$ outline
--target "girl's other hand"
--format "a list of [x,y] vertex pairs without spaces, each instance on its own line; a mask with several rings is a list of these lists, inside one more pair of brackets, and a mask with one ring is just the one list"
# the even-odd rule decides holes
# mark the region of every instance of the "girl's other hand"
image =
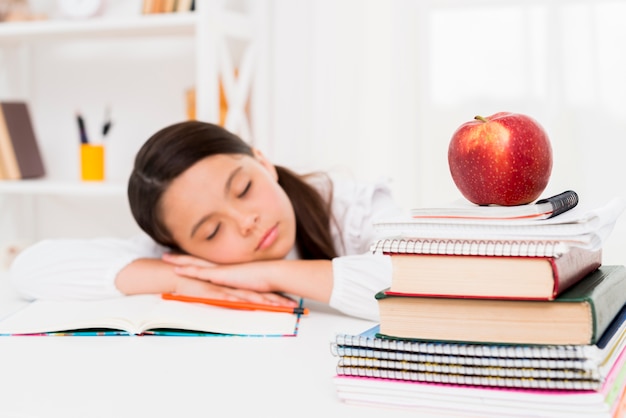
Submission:
[[[236,301],[242,301],[280,306],[294,307],[298,305],[296,301],[290,298],[275,292],[265,292],[219,285],[197,277],[192,277],[181,275],[177,283],[175,292],[180,294],[208,298]],[[177,268],[185,270],[208,270],[217,267],[215,264],[199,258],[187,255],[164,254],[162,259],[166,262],[175,265]]]

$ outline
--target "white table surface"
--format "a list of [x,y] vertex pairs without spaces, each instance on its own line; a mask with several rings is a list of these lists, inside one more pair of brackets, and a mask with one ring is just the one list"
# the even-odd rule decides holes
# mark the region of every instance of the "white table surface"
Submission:
[[[0,337],[0,418],[87,417],[243,417],[251,415],[263,417],[371,417],[416,416],[405,411],[348,405],[338,400],[332,380],[337,360],[330,352],[330,343],[336,332],[358,333],[374,323],[341,315],[322,305],[308,303],[311,313],[301,319],[298,337],[272,338],[135,337]],[[0,318],[23,303],[11,290],[5,273],[0,273]]]

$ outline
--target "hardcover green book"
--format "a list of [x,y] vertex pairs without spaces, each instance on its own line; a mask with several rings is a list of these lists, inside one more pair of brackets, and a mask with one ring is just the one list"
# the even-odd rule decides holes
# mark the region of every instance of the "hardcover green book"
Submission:
[[527,344],[595,344],[626,302],[626,267],[619,265],[600,267],[552,301],[501,300],[399,296],[382,291],[376,295],[380,312],[380,336],[424,340]]

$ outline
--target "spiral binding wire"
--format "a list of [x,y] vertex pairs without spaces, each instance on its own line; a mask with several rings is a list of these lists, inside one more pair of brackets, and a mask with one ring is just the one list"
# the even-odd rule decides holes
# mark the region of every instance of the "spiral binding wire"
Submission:
[[371,249],[372,253],[397,254],[421,254],[444,255],[468,255],[491,256],[514,256],[537,257],[552,257],[559,256],[567,251],[568,246],[562,242],[558,241],[507,240],[500,241],[496,240],[460,240],[438,239],[398,238],[388,238],[379,240],[372,244]]

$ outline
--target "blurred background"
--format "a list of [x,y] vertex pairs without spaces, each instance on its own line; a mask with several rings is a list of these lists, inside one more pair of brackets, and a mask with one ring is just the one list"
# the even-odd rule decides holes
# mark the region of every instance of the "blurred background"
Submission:
[[[614,196],[625,196],[626,98],[626,2],[603,0],[280,0],[234,1],[196,0],[197,8],[211,23],[170,32],[168,22],[149,32],[129,35],[112,30],[101,36],[91,36],[88,26],[60,37],[35,35],[32,30],[4,32],[0,23],[0,100],[27,99],[50,181],[71,182],[78,179],[76,111],[80,111],[95,136],[108,107],[114,124],[107,140],[107,182],[119,188],[113,193],[28,193],[0,195],[3,245],[61,236],[127,236],[137,232],[126,205],[124,186],[136,151],[151,134],[163,126],[189,118],[186,92],[197,87],[196,93],[211,92],[215,97],[217,82],[208,83],[205,71],[221,79],[250,117],[249,124],[227,119],[226,124],[258,147],[274,162],[302,171],[330,170],[365,180],[389,179],[398,202],[405,208],[443,204],[461,198],[448,172],[447,149],[451,134],[464,122],[501,111],[522,112],[537,119],[550,135],[555,163],[546,196],[570,189],[578,191],[582,201],[603,202]],[[116,22],[145,14],[145,0],[101,0],[96,13],[82,18],[70,17],[62,1],[28,1],[31,14],[72,26],[105,20]],[[253,33],[247,42],[255,45],[254,54],[248,54],[245,43],[236,39],[225,42],[231,64],[212,67],[210,59],[223,60],[219,51],[198,63],[200,36],[214,36],[231,25],[214,13],[225,8],[254,16],[243,28]],[[620,221],[604,251],[606,263],[625,263],[626,221]],[[216,122],[218,106],[204,95],[197,98],[197,118]],[[239,70],[249,83],[250,96],[237,96],[228,74]]]

